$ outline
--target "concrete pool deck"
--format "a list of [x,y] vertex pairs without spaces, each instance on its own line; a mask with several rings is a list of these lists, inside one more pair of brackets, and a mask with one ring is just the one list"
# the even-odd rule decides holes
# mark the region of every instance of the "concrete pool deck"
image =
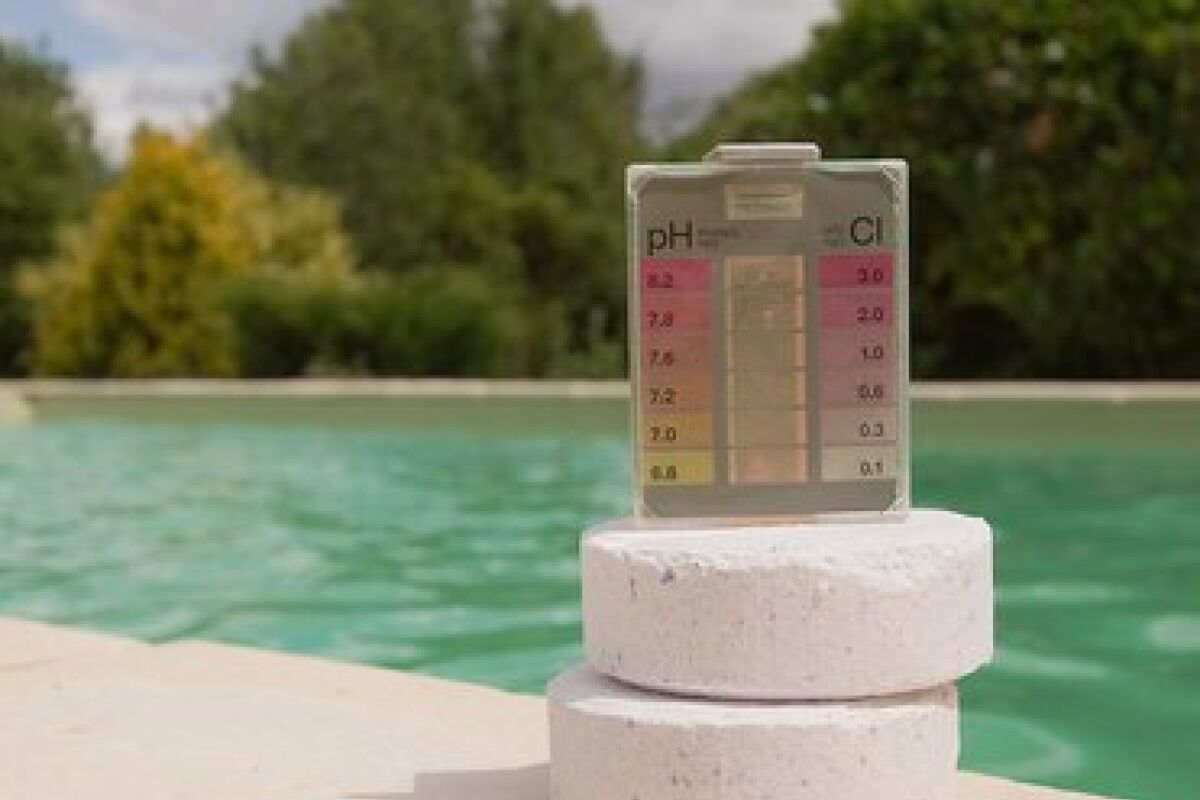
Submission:
[[[547,796],[544,700],[447,680],[313,658],[196,641],[151,645],[125,638],[0,617],[0,798],[36,798],[40,800],[405,800],[545,800]],[[1083,800],[1088,797],[963,772],[960,781],[960,800]]]

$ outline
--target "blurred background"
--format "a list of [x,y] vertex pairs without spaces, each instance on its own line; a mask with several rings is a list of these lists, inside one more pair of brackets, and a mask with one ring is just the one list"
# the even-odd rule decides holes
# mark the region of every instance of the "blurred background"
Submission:
[[1024,0],[475,0],[140,0],[0,0],[0,377],[0,448],[0,612],[159,639],[198,637],[309,652],[537,692],[552,673],[579,658],[577,531],[630,508],[627,408],[619,384],[477,397],[354,391],[305,398],[191,391],[186,398],[91,391],[40,379],[459,377],[617,379],[626,376],[623,169],[629,161],[695,159],[720,140],[813,140],[831,157],[905,157],[911,162],[913,371],[917,380],[1088,380],[1043,391],[918,390],[913,426],[915,500],[985,516],[997,526],[998,662],[964,683],[964,762],[971,768],[1095,792],[1154,800],[1195,797],[1200,696],[1200,386],[1200,189],[1200,2]]

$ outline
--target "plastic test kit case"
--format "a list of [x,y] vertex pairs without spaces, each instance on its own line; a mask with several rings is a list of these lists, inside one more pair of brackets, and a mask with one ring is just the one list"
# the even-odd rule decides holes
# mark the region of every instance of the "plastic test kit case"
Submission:
[[908,509],[908,194],[906,162],[896,160],[823,160],[813,144],[731,145],[717,146],[702,163],[635,165],[628,169],[629,288],[637,514],[642,517],[773,518],[901,517]]

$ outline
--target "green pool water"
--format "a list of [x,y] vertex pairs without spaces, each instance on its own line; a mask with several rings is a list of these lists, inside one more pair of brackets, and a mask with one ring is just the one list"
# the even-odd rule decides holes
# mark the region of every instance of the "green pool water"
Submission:
[[[156,640],[197,637],[314,653],[537,692],[551,675],[579,658],[577,533],[587,523],[626,512],[629,466],[623,404],[613,401],[360,400],[113,402],[50,406],[35,424],[0,428],[0,613],[111,630]],[[998,658],[992,666],[963,682],[964,765],[983,771],[1142,800],[1181,800],[1200,796],[1200,404],[977,403],[917,405],[914,416],[916,501],[986,516],[997,531]]]

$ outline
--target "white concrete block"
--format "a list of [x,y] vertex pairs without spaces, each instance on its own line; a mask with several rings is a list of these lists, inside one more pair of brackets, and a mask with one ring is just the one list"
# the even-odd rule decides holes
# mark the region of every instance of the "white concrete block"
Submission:
[[958,745],[956,693],[952,684],[894,697],[847,701],[772,703],[686,699],[634,689],[582,667],[556,678],[548,690],[552,800],[950,800],[954,795]]
[[950,682],[989,661],[992,651],[992,536],[984,520],[936,510],[915,510],[902,522],[814,524],[725,529],[680,525],[641,529],[631,520],[614,521],[587,532],[582,546],[584,639],[587,658],[593,669],[643,687],[682,694],[734,698],[785,699],[839,699],[899,693]]

